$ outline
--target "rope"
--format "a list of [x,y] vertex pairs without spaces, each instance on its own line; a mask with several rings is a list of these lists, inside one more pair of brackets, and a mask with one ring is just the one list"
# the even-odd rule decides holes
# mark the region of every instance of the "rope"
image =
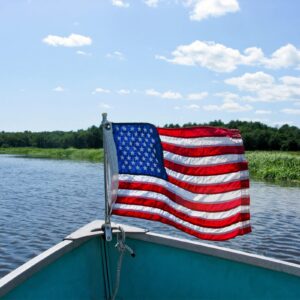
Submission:
[[119,289],[120,281],[121,271],[123,260],[124,255],[126,251],[127,250],[132,257],[135,257],[135,253],[134,252],[129,246],[125,244],[125,238],[126,240],[125,233],[125,232],[122,227],[119,227],[120,232],[117,233],[117,242],[115,246],[118,250],[120,253],[117,265],[116,275],[115,282],[115,286],[113,294],[111,298],[111,300],[115,300],[117,294]]

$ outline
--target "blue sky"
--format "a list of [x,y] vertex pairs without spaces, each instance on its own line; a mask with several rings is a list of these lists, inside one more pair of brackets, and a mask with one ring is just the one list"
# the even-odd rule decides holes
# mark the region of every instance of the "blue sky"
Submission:
[[227,122],[234,119],[260,121],[275,127],[286,123],[300,127],[300,53],[299,18],[300,2],[293,0],[144,0],[78,0],[68,1],[9,0],[0,2],[0,37],[1,41],[0,70],[0,130],[9,131],[74,130],[101,123],[101,112],[107,112],[110,120],[117,122],[128,121],[145,121],[159,126],[167,123],[204,122],[219,119]]

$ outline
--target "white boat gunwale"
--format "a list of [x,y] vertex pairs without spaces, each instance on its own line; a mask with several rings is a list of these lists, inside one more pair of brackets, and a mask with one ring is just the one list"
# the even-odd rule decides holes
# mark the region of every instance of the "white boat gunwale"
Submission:
[[[186,250],[202,254],[229,260],[289,274],[300,277],[300,265],[254,254],[217,246],[197,241],[193,241],[175,237],[172,237],[156,233],[149,232],[141,228],[120,224],[112,223],[112,227],[117,227],[122,226],[126,233],[127,237],[138,240]],[[68,236],[61,242],[48,249],[30,260],[0,279],[0,297],[6,294],[13,289],[43,268],[56,260],[65,254],[78,247],[85,242],[96,236],[103,236],[103,232],[101,228],[104,222],[103,220],[96,220],[80,228]],[[113,234],[119,230],[114,229]]]
[[233,261],[247,264],[255,266],[280,272],[282,272],[300,277],[300,265],[264,256],[241,251],[195,241],[188,240],[175,237],[172,237],[156,233],[148,232],[144,235],[127,234],[129,235],[127,236],[137,239],[150,242],[181,249],[199,253]]

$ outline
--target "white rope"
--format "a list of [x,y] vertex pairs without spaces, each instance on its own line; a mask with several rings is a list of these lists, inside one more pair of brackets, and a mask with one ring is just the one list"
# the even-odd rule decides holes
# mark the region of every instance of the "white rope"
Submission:
[[119,289],[121,272],[122,264],[124,255],[126,251],[127,250],[132,257],[135,257],[135,253],[134,252],[129,246],[125,244],[125,238],[126,240],[124,228],[120,227],[119,228],[120,232],[117,233],[117,242],[115,246],[118,250],[120,253],[117,265],[116,275],[115,282],[115,286],[113,294],[111,298],[111,300],[115,300],[117,294]]

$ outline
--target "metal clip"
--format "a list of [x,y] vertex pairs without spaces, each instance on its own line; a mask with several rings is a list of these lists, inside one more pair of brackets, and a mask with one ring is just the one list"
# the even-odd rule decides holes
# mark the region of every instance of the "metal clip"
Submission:
[[134,258],[135,256],[135,254],[133,250],[125,243],[126,237],[125,238],[125,233],[124,229],[120,226],[118,228],[120,231],[120,233],[117,233],[117,242],[115,246],[120,252],[125,252],[127,250],[130,255]]
[[112,241],[112,229],[110,224],[108,222],[107,224],[103,224],[102,226],[102,230],[103,229],[106,241],[108,242]]

